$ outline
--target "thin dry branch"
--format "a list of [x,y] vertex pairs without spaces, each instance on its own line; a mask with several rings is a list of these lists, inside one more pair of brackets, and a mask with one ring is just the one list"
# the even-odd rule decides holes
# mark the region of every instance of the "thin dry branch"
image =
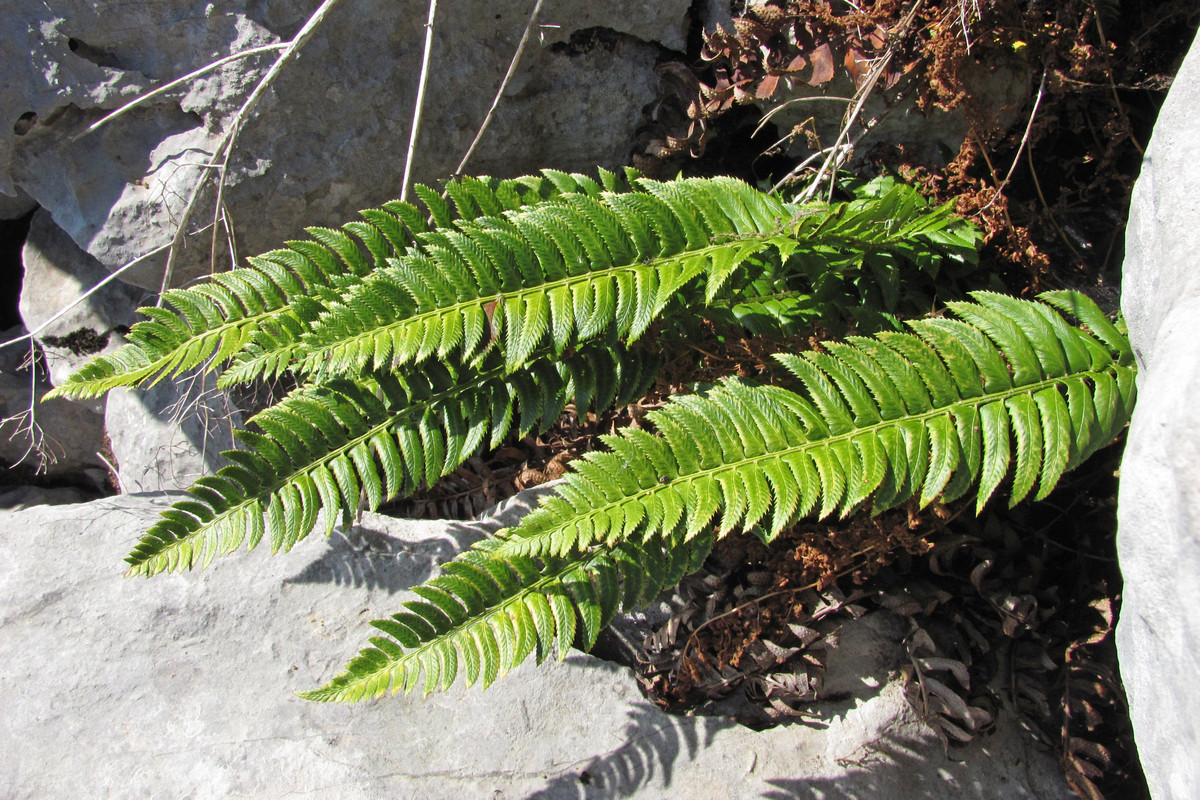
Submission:
[[521,59],[530,34],[536,23],[542,4],[543,0],[537,0],[531,12],[524,30],[513,57],[492,102],[483,122],[455,171],[456,174],[462,172],[488,127],[500,102],[502,96],[512,78]]
[[993,196],[975,215],[980,216],[997,201],[1009,182],[1028,142],[1035,118],[1044,95],[1047,73],[1045,69],[1042,74],[1034,104],[1016,154],[1005,177],[998,185]]
[[176,87],[235,61],[254,55],[284,49],[290,45],[286,41],[257,47],[235,53],[213,62],[141,95],[121,106],[95,122],[81,132],[72,137],[71,142],[77,141],[143,103]]
[[[50,318],[33,330],[17,337],[0,343],[0,349],[27,340],[31,341],[39,334],[65,315],[76,306],[94,294],[109,283],[117,279],[121,274],[145,260],[171,247],[170,242],[152,250],[123,265],[70,302],[56,311]],[[206,227],[194,233],[199,233],[208,228]]]
[[413,122],[407,151],[400,196],[401,201],[406,201],[417,140],[419,134],[433,42],[433,35],[437,4],[437,0],[430,0],[425,35],[424,49],[415,105]]
[[[862,112],[867,100],[895,54],[898,43],[907,32],[924,0],[915,0],[889,39],[886,50],[875,62],[863,83],[855,93],[855,103],[845,117],[839,134],[813,179],[795,201],[800,203],[811,201],[820,189],[827,175],[832,182],[838,169],[847,162],[867,131],[862,132],[850,142],[850,131]],[[793,177],[791,172],[784,182]]]

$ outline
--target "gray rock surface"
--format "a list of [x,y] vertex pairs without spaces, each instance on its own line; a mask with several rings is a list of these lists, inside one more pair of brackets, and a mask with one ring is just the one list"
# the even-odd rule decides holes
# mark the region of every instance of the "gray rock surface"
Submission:
[[232,431],[241,427],[241,415],[225,393],[214,386],[214,377],[192,377],[179,381],[163,381],[148,389],[111,391],[106,397],[105,422],[122,490],[130,493],[185,489],[201,476],[214,473],[226,463],[219,454],[234,447]]
[[[104,480],[104,464],[97,454],[103,448],[103,416],[94,409],[85,404],[74,403],[60,398],[41,403],[41,397],[51,388],[41,381],[31,384],[28,372],[0,373],[0,459],[10,464],[21,463],[25,468],[53,476],[65,476],[83,473],[99,484]],[[31,417],[31,394],[38,401]]]
[[[82,0],[47,5],[39,0],[11,0],[0,7],[0,62],[7,66],[0,94],[0,193],[22,191],[38,201],[79,245],[111,270],[169,241],[192,185],[239,106],[274,58],[271,53],[240,60],[159,98],[81,140],[72,138],[104,111],[226,55],[292,38],[316,4],[222,0],[168,0],[111,7]],[[225,196],[241,255],[252,255],[298,235],[302,226],[340,224],[360,209],[398,196],[421,62],[425,10],[357,0],[343,0],[272,88],[239,138]],[[660,47],[682,48],[689,1],[598,3],[552,0],[541,9],[540,27],[468,171],[509,177],[545,167],[578,170],[625,164],[642,109],[657,93],[653,66]],[[482,121],[518,43],[534,1],[499,5],[475,0],[450,0],[440,4],[415,176],[426,183],[444,178],[454,169]],[[208,234],[188,248],[175,276],[177,283],[210,270]],[[131,282],[155,290],[160,286],[162,258],[149,260],[127,273]],[[195,218],[211,219],[211,203]]]
[[[27,330],[41,330],[37,338],[45,358],[51,384],[56,386],[87,360],[92,352],[109,352],[119,345],[109,333],[118,326],[131,326],[139,316],[134,312],[148,296],[145,291],[116,280],[111,282],[52,322],[53,317],[106,277],[108,273],[94,258],[82,251],[68,235],[55,224],[48,212],[41,210],[34,214],[22,253],[22,262],[25,270],[18,310]],[[105,340],[107,344],[98,351],[91,346]],[[81,349],[79,344],[90,345]]]
[[1193,43],[1158,118],[1134,192],[1126,237],[1122,306],[1139,363],[1138,398],[1121,469],[1118,520],[1118,553],[1125,584],[1117,643],[1138,749],[1155,800],[1200,798],[1200,761],[1194,756],[1200,739],[1200,695],[1195,678],[1200,671],[1200,412],[1195,401],[1200,392],[1200,274],[1195,267],[1200,245],[1200,131],[1194,118],[1200,99],[1200,47]]
[[395,611],[404,590],[482,534],[481,524],[397,521],[368,514],[348,537],[304,540],[290,555],[269,559],[260,552],[230,556],[203,573],[158,576],[148,581],[121,578],[121,558],[166,500],[162,495],[128,495],[84,504],[0,512],[0,728],[0,781],[7,797],[209,797],[468,798],[803,798],[894,798],[1069,798],[1053,761],[1012,725],[978,743],[963,762],[950,761],[903,703],[897,683],[825,710],[826,729],[795,725],[757,733],[720,718],[667,716],[648,704],[625,669],[579,653],[541,667],[525,664],[486,691],[460,688],[424,699],[415,696],[349,706],[311,704],[291,694],[331,677],[368,634],[367,620]]

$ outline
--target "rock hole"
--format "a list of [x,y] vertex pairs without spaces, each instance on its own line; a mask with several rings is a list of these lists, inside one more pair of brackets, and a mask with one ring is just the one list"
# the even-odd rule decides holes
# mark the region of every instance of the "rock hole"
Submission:
[[19,311],[19,303],[24,271],[22,263],[22,249],[26,240],[35,209],[18,218],[0,220],[0,330],[6,330],[22,323]]
[[555,43],[550,46],[550,52],[561,55],[576,56],[588,53],[600,47],[612,53],[623,38],[632,38],[625,34],[603,27],[593,27],[572,32],[568,41]]
[[22,114],[15,123],[13,127],[15,135],[20,136],[26,135],[38,122],[38,116],[36,112],[30,111]]
[[101,67],[116,69],[123,69],[117,58],[112,54],[100,48],[90,45],[82,40],[72,37],[68,41],[68,46],[72,53]]

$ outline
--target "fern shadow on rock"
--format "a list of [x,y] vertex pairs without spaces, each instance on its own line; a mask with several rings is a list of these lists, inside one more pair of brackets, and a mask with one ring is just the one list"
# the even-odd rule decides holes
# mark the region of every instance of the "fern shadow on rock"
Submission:
[[682,756],[694,762],[702,748],[709,747],[718,731],[735,726],[732,720],[716,718],[682,718],[664,714],[648,703],[638,703],[627,712],[629,719],[623,732],[624,744],[568,770],[554,778],[542,789],[528,796],[525,800],[606,800],[633,796],[653,782],[660,782],[665,789],[671,786],[676,764]]
[[371,515],[346,531],[336,531],[330,536],[328,549],[285,583],[324,583],[355,588],[382,589],[390,593],[402,591],[424,582],[434,575],[441,564],[451,560],[480,540],[507,526],[515,525],[556,484],[547,484],[525,491],[484,512],[479,520],[471,522],[445,521],[441,523],[393,520]]
[[393,594],[426,581],[436,572],[438,565],[452,559],[482,537],[483,533],[477,526],[456,523],[448,525],[437,534],[421,538],[399,538],[370,526],[355,525],[346,533],[336,532],[329,538],[329,548],[297,574],[287,579],[285,583],[323,583],[356,588],[381,589]]
[[[991,776],[982,776],[979,769],[963,770],[963,765],[943,759],[942,753],[930,748],[928,743],[898,735],[871,743],[870,751],[852,761],[841,759],[838,763],[845,771],[834,776],[776,779],[765,781],[773,788],[760,795],[765,800],[876,800],[881,797],[899,800],[943,800],[948,797],[983,800],[999,797],[1019,797],[1058,798],[1067,796],[1060,778],[1054,790],[1048,781],[1042,786],[1039,775],[1022,764],[1010,764],[1012,776],[1004,776],[1002,767],[997,767]],[[992,758],[1002,763],[1011,761],[1009,753],[990,753],[986,742],[972,757],[972,764]],[[1006,785],[1012,788],[1010,794],[1002,790]]]

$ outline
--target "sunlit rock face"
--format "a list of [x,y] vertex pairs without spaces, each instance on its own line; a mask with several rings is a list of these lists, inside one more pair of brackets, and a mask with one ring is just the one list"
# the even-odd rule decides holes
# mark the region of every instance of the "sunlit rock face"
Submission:
[[205,571],[132,579],[122,577],[123,557],[172,498],[150,493],[0,513],[0,701],[6,712],[0,730],[0,782],[9,797],[250,797],[334,796],[351,800],[388,797],[458,800],[462,798],[599,799],[849,798],[1011,800],[1068,800],[1071,796],[1052,756],[1009,716],[990,734],[948,758],[931,728],[907,704],[900,679],[863,681],[903,655],[904,644],[881,625],[845,638],[848,651],[831,682],[850,691],[815,707],[820,724],[792,724],[757,732],[724,717],[670,716],[644,699],[630,670],[573,650],[563,660],[523,664],[485,690],[461,685],[423,699],[421,693],[354,705],[311,703],[294,695],[328,680],[376,632],[367,622],[400,611],[408,590],[476,540],[529,510],[540,488],[513,497],[493,518],[471,523],[397,520],[368,513],[345,535],[307,537],[288,554],[238,553],[221,558]]
[[1195,115],[1200,99],[1200,50],[1194,44],[1177,76],[1155,126],[1133,194],[1127,234],[1121,302],[1139,365],[1138,398],[1121,469],[1118,542],[1120,566],[1124,577],[1124,598],[1117,634],[1119,657],[1140,757],[1155,800],[1200,797],[1200,764],[1195,757],[1195,743],[1200,740],[1200,695],[1194,678],[1200,669],[1200,404],[1200,273],[1195,266],[1200,247],[1200,137]]

